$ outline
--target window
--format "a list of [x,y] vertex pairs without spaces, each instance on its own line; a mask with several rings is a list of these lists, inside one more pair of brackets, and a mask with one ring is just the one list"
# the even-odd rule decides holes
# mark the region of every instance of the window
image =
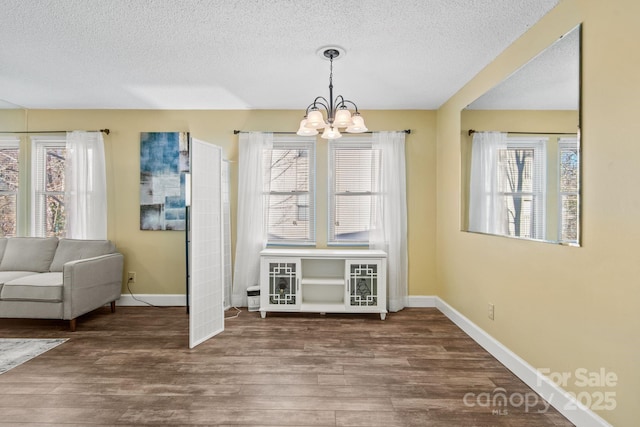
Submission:
[[498,192],[502,197],[506,214],[507,227],[506,231],[508,236],[544,239],[545,235],[545,192],[546,160],[545,139],[517,138],[508,137],[507,142],[507,148],[499,150],[497,158],[498,164]]
[[265,207],[265,221],[269,244],[315,244],[315,193],[314,189],[315,167],[315,138],[303,138],[296,136],[276,135],[274,140],[272,148],[264,151],[263,160]]
[[577,138],[560,138],[558,143],[559,163],[559,178],[558,205],[560,206],[559,213],[559,221],[560,225],[558,238],[560,242],[571,243],[577,243],[578,239],[578,229],[579,181],[579,155]]
[[5,138],[0,140],[0,232],[2,236],[13,237],[17,235],[18,202],[19,180],[19,168],[20,140],[17,138]]
[[337,141],[331,140],[329,144],[330,171],[329,176],[329,211],[328,244],[368,244],[371,224],[375,222],[375,217],[377,210],[375,204],[378,199],[379,190],[378,185],[381,158],[380,151],[372,149],[372,142],[371,137],[352,137],[344,136]]
[[42,237],[57,236],[61,237],[65,235],[65,227],[66,223],[64,199],[64,188],[66,141],[64,137],[32,137],[33,146],[32,153],[32,180],[33,184],[32,203],[32,230],[31,235]]

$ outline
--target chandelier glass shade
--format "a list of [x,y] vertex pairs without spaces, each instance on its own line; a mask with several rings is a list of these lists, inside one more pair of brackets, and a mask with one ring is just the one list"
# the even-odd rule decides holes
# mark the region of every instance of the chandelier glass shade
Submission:
[[[342,95],[333,98],[333,85],[332,81],[333,73],[333,59],[340,55],[340,49],[331,47],[325,49],[322,53],[325,58],[329,59],[330,63],[329,90],[329,99],[319,96],[307,107],[304,118],[301,121],[297,134],[303,136],[310,136],[317,135],[320,129],[324,129],[321,137],[327,139],[336,139],[342,137],[339,129],[343,129],[348,133],[362,133],[368,130],[365,125],[363,117],[361,116],[355,103],[349,100],[344,99]],[[348,109],[349,104],[353,108],[353,112]]]

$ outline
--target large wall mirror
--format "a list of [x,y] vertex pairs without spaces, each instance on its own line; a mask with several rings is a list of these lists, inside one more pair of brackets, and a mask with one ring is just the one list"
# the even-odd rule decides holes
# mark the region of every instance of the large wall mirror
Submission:
[[506,79],[470,104],[461,113],[462,186],[461,197],[461,229],[467,231],[576,246],[580,246],[580,41],[581,27],[577,26]]

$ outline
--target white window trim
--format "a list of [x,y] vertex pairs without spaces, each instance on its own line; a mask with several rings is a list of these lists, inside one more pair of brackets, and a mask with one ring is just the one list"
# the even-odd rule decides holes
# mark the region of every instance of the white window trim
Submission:
[[[534,223],[532,233],[532,239],[545,239],[546,221],[546,179],[547,173],[546,146],[548,139],[544,137],[509,137],[507,139],[507,149],[534,149],[534,170],[538,170],[542,172],[534,176],[532,184],[534,191],[519,193],[522,194],[531,194],[535,202],[535,211],[539,214]],[[519,236],[512,236],[517,238]],[[537,187],[538,191],[535,191]]]
[[[43,237],[46,233],[46,226],[38,221],[36,213],[41,209],[38,195],[39,196],[48,192],[43,191],[43,187],[42,176],[39,175],[38,162],[43,160],[41,157],[44,153],[43,149],[49,147],[66,147],[66,137],[62,135],[39,135],[31,137],[32,150],[31,151],[31,189],[30,232],[30,236]],[[64,192],[61,193],[64,197]],[[42,216],[43,219],[47,216]]]
[[315,246],[316,244],[316,175],[316,151],[315,147],[316,139],[313,137],[303,137],[296,135],[290,135],[274,134],[272,149],[292,148],[293,149],[305,149],[309,150],[309,180],[308,184],[309,188],[309,192],[290,192],[286,193],[271,191],[264,193],[265,199],[265,205],[264,220],[267,233],[269,229],[267,221],[268,198],[271,195],[289,195],[293,194],[298,195],[308,195],[309,203],[308,209],[309,225],[309,239],[302,240],[294,239],[289,239],[267,240],[267,246]]
[[20,161],[22,157],[21,142],[20,138],[15,136],[0,136],[0,148],[13,149],[18,149],[20,153],[18,160],[18,167],[19,173],[18,177],[19,181],[17,191],[6,191],[0,190],[0,195],[10,195],[15,194],[16,198],[16,214],[15,223],[16,236],[20,236],[21,224],[20,218],[21,216],[21,203],[23,183],[21,182],[22,172],[22,166]]
[[[334,215],[336,195],[344,195],[347,193],[334,193],[336,172],[334,151],[342,149],[367,149],[371,150],[373,147],[373,137],[369,134],[360,136],[344,135],[339,140],[329,140],[328,157],[328,183],[327,192],[328,200],[327,204],[328,208],[327,217],[327,246],[352,246],[357,247],[364,246],[369,247],[369,240],[363,241],[356,241],[336,240],[332,237],[336,234],[333,231],[334,224],[332,223]],[[361,195],[369,195],[373,197],[380,194],[376,192],[365,192],[357,193],[351,192],[347,194],[354,196]]]
[[577,230],[578,240],[566,240],[562,239],[562,196],[569,195],[576,195],[578,200],[578,219],[580,214],[579,210],[580,204],[580,181],[579,183],[580,175],[578,172],[578,188],[576,192],[561,192],[561,180],[560,173],[562,169],[561,163],[562,161],[562,149],[577,149],[578,155],[578,170],[580,167],[580,159],[579,142],[576,135],[575,137],[562,137],[558,139],[558,147],[557,164],[558,172],[557,189],[558,199],[557,220],[558,228],[557,232],[558,234],[557,238],[560,243],[571,244],[577,244],[579,239],[579,229]]

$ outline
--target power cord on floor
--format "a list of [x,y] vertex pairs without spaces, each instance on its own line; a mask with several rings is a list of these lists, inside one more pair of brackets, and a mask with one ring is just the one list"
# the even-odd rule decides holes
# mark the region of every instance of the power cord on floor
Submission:
[[237,311],[235,315],[227,317],[225,317],[225,320],[229,319],[233,319],[238,317],[242,311],[242,310],[234,306],[230,308],[232,308],[236,310]]
[[[140,302],[154,308],[168,308],[165,306],[158,306],[138,298],[134,295],[131,289],[130,284],[133,282],[130,278],[127,282],[127,288],[131,297],[136,301]],[[228,317],[225,317],[225,320],[230,319],[234,319],[238,317],[242,311],[242,310],[237,307],[234,306],[230,308],[236,309],[237,313],[233,315]]]
[[127,282],[127,288],[131,297],[136,301],[140,302],[154,308],[167,308],[164,306],[158,306],[138,298],[133,293],[131,289],[130,284],[132,283],[132,279],[130,278]]

